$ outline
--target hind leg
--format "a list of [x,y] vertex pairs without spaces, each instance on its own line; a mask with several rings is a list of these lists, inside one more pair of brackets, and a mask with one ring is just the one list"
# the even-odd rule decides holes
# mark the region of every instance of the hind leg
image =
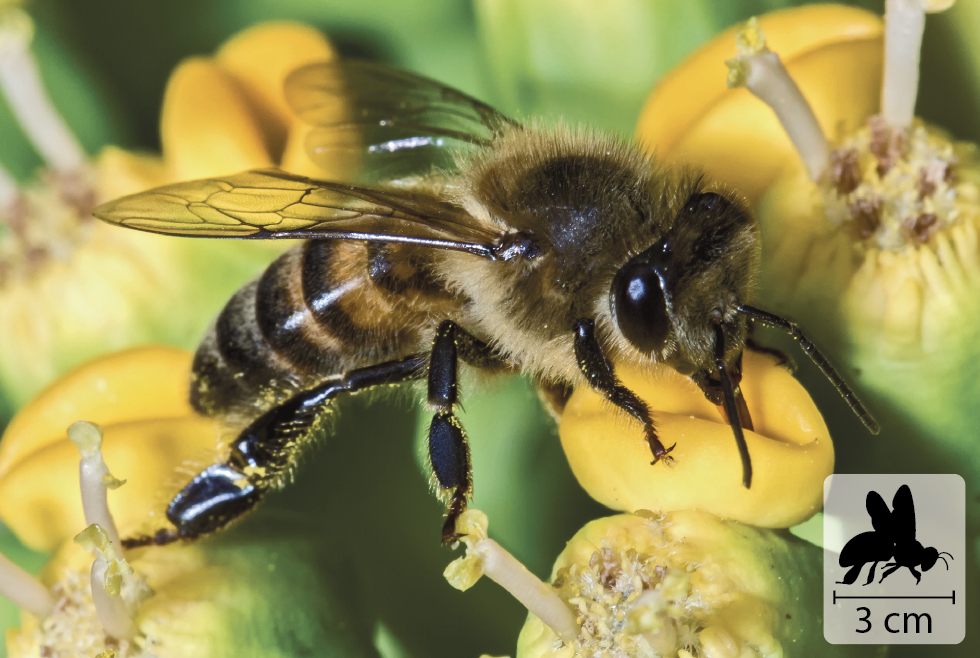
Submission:
[[305,439],[329,402],[344,393],[353,393],[374,387],[421,379],[424,375],[426,358],[420,354],[403,359],[354,370],[340,376],[333,377],[316,387],[298,394],[263,414],[242,431],[232,445],[229,459],[206,469],[198,475],[174,497],[167,509],[167,517],[175,529],[161,530],[154,535],[123,540],[123,546],[130,547],[149,544],[165,544],[180,539],[192,539],[221,530],[254,508],[290,465],[297,445]]
[[842,581],[837,581],[837,584],[853,584],[857,579],[865,563],[862,562],[855,565],[850,569],[848,571]]

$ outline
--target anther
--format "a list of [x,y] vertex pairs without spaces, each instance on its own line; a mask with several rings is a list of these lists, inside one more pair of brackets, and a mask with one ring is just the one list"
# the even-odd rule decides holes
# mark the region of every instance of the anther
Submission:
[[736,36],[739,54],[725,63],[729,66],[728,87],[745,87],[773,110],[800,156],[812,179],[818,180],[829,165],[829,151],[825,137],[813,111],[806,99],[781,62],[777,54],[769,50],[756,18],[751,18]]
[[91,571],[91,588],[93,600],[99,620],[107,634],[118,639],[130,639],[136,635],[137,629],[129,606],[122,595],[124,577],[132,576],[133,570],[121,556],[117,556],[115,545],[110,540],[106,531],[97,524],[92,524],[74,538],[75,543],[95,556]]
[[79,471],[81,495],[86,524],[97,524],[103,529],[114,546],[121,547],[119,534],[107,504],[107,489],[120,487],[124,482],[115,479],[111,474],[103,459],[101,451],[103,432],[101,426],[85,421],[78,421],[68,428],[68,436],[80,451],[81,457]]
[[563,642],[570,644],[578,637],[579,629],[575,616],[566,604],[550,586],[540,580],[512,555],[487,536],[487,521],[485,513],[476,510],[469,510],[460,517],[456,526],[456,535],[467,545],[466,556],[456,560],[448,566],[444,573],[449,583],[458,589],[465,590],[472,586],[483,574],[503,587],[545,624],[550,627]]

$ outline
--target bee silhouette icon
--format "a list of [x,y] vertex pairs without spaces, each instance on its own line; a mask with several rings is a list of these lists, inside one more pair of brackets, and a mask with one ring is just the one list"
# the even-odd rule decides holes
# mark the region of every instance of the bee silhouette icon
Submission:
[[919,584],[921,575],[917,568],[928,572],[941,558],[948,571],[949,565],[943,556],[954,557],[947,552],[939,552],[936,548],[923,546],[916,538],[915,510],[911,491],[908,485],[902,484],[893,498],[891,511],[879,493],[869,490],[866,500],[866,509],[871,518],[874,531],[859,534],[850,539],[844,547],[839,558],[839,565],[849,569],[840,584],[854,584],[865,564],[872,563],[865,586],[874,582],[876,568],[879,562],[886,562],[879,583],[896,571],[903,567],[907,568]]

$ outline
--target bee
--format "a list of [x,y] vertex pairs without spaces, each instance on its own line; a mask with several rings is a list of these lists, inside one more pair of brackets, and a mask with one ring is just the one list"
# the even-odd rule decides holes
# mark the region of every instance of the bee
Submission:
[[927,572],[940,560],[949,568],[943,554],[953,558],[948,552],[940,552],[932,547],[924,547],[916,538],[916,529],[914,503],[910,488],[903,484],[897,491],[893,499],[893,510],[889,510],[881,495],[874,491],[869,491],[866,498],[866,508],[873,525],[874,531],[861,533],[850,539],[841,552],[838,563],[842,567],[851,567],[838,584],[853,584],[857,579],[864,565],[870,562],[871,566],[865,586],[874,582],[876,567],[880,561],[886,562],[879,584],[887,577],[902,567],[908,568],[918,585],[922,577],[916,566]]
[[[434,480],[447,505],[442,541],[450,541],[473,488],[466,434],[456,415],[458,361],[489,371],[521,371],[534,379],[558,411],[574,387],[591,387],[642,424],[654,463],[672,461],[649,406],[618,380],[613,362],[672,368],[689,377],[728,417],[741,455],[743,485],[751,486],[751,462],[742,431],[753,425],[738,385],[748,319],[791,332],[872,432],[878,426],[836,372],[794,324],[747,304],[760,256],[756,223],[737,195],[712,190],[697,173],[670,173],[630,142],[596,132],[515,122],[478,100],[428,79],[371,62],[312,64],[293,72],[284,83],[287,99],[299,118],[312,126],[306,148],[315,162],[326,164],[344,158],[360,161],[362,174],[352,182],[314,180],[277,170],[263,170],[170,185],[109,202],[95,209],[95,216],[119,226],[171,235],[247,239],[303,239],[230,300],[201,343],[194,361],[190,400],[203,415],[251,419],[231,445],[228,459],[203,470],[171,501],[166,515],[174,527],[131,542],[160,543],[216,532],[249,510],[290,471],[298,450],[333,398],[367,389],[425,379],[432,416],[427,446]],[[350,110],[338,120],[336,107]]]

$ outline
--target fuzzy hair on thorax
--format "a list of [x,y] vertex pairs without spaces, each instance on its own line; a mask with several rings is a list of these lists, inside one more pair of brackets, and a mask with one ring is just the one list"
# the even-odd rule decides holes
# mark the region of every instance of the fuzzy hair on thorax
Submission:
[[[571,341],[572,326],[580,318],[595,318],[600,328],[600,338],[612,356],[640,362],[690,361],[683,343],[690,336],[703,352],[703,335],[689,327],[689,322],[701,322],[716,309],[693,308],[712,304],[721,293],[726,316],[732,299],[748,292],[755,267],[755,228],[750,218],[742,227],[720,227],[718,236],[696,216],[685,226],[674,226],[687,200],[705,189],[697,172],[667,170],[633,143],[592,130],[532,125],[507,130],[488,148],[461,157],[457,163],[459,172],[454,188],[460,191],[458,201],[474,216],[505,231],[530,235],[542,253],[531,261],[477,261],[464,255],[446,254],[441,272],[451,288],[469,300],[467,321],[513,361],[549,381],[580,382]],[[733,272],[731,276],[706,274],[699,262],[685,281],[697,290],[690,303],[680,300],[674,334],[662,354],[641,355],[621,336],[610,313],[610,285],[623,264],[674,230],[691,256],[709,252]],[[716,293],[709,288],[717,282],[736,291]],[[727,253],[725,241],[730,238],[735,246]],[[705,239],[713,244],[703,249]]]

